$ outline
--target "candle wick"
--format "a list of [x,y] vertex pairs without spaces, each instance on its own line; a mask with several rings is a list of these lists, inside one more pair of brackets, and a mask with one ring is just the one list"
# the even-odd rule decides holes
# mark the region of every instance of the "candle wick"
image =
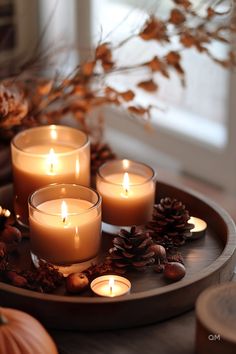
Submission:
[[128,196],[128,190],[129,189],[125,188],[125,195]]
[[62,220],[64,224],[66,221],[66,217],[62,217],[64,218]]
[[112,286],[110,286],[110,296],[112,293]]

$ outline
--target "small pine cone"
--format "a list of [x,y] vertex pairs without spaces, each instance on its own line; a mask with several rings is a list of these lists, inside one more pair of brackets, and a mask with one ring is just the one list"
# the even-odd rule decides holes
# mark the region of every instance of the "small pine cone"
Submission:
[[155,242],[162,245],[168,249],[175,247],[182,246],[185,242],[186,238],[191,236],[191,230],[194,226],[188,223],[189,217],[190,219],[189,213],[184,204],[180,201],[167,197],[160,200],[160,203],[154,206],[153,218],[151,222],[147,225],[150,230],[150,234]]
[[121,229],[119,233],[113,240],[113,247],[109,251],[112,263],[114,267],[123,271],[132,270],[132,269],[139,270],[144,270],[148,266],[155,263],[154,252],[149,250],[150,246],[153,242],[152,239],[148,233],[137,229],[134,225],[129,232],[125,229]]
[[108,144],[97,142],[99,143],[95,143],[91,144],[91,173],[94,175],[102,164],[109,160],[115,159],[117,157],[116,156],[113,152]]

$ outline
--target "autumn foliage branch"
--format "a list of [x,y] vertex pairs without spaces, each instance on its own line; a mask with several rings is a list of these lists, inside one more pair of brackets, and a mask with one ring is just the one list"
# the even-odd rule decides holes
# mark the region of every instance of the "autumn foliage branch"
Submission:
[[[58,121],[67,114],[72,114],[86,132],[92,134],[86,116],[96,107],[109,104],[124,107],[130,114],[145,120],[149,119],[151,115],[152,105],[145,107],[136,103],[134,99],[136,95],[135,89],[128,89],[124,91],[120,91],[108,84],[106,78],[116,73],[126,74],[143,68],[148,72],[149,78],[138,82],[136,87],[151,93],[158,91],[158,82],[157,73],[169,79],[172,71],[179,75],[182,85],[185,85],[185,73],[182,61],[183,51],[195,48],[199,53],[207,55],[216,63],[226,68],[233,68],[236,64],[236,57],[231,42],[232,36],[236,31],[232,7],[233,5],[229,0],[227,9],[223,12],[219,12],[222,1],[216,1],[216,7],[212,6],[213,1],[209,1],[209,6],[205,7],[204,13],[200,15],[189,0],[172,0],[173,6],[167,18],[163,19],[153,15],[148,17],[137,33],[128,36],[119,43],[115,45],[108,41],[100,42],[94,50],[91,59],[77,66],[75,70],[65,78],[44,78],[32,74],[37,63],[36,59],[32,58],[16,69],[12,77],[4,78],[0,83],[0,130],[1,138],[9,138],[19,130],[36,125],[54,123]],[[135,38],[138,38],[152,46],[154,42],[166,49],[161,56],[159,50],[147,61],[132,65],[119,66],[116,59],[120,49]],[[210,45],[216,41],[229,45],[229,51],[225,58],[218,58],[211,52]],[[227,17],[226,24],[220,20]],[[173,37],[178,46],[173,46]],[[37,59],[41,57],[37,53]]]

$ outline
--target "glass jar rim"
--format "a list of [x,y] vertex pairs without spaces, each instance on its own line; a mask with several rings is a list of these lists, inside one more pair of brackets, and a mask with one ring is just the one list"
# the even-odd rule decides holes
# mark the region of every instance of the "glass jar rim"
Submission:
[[25,149],[20,147],[19,146],[16,141],[16,140],[20,138],[25,134],[32,132],[30,131],[41,130],[47,130],[54,127],[58,130],[62,130],[65,129],[70,130],[79,134],[84,136],[85,140],[81,145],[77,146],[71,146],[72,149],[69,151],[56,153],[57,156],[66,156],[71,154],[78,150],[87,146],[90,142],[88,135],[82,131],[78,129],[71,127],[63,125],[56,125],[53,124],[49,125],[44,125],[31,128],[29,128],[20,132],[13,137],[11,141],[11,145],[16,149],[20,151],[26,155],[38,157],[44,157],[48,154],[44,153],[40,153],[25,151]]
[[[69,213],[69,216],[76,216],[84,214],[91,211],[92,210],[97,208],[101,205],[102,199],[102,198],[98,192],[94,189],[93,188],[80,185],[76,184],[65,184],[59,183],[61,184],[53,183],[55,184],[50,184],[43,187],[35,191],[30,195],[28,199],[28,203],[32,209],[43,215],[57,216],[61,215],[57,213],[49,213],[45,211],[38,209],[38,207],[33,204],[33,199],[38,192],[46,191],[47,190],[52,188],[53,187],[60,187],[65,188],[69,186],[72,187],[80,188],[85,190],[89,190],[93,192],[96,196],[98,200],[94,203],[91,202],[92,206],[80,212],[77,212]],[[58,199],[62,199],[63,201],[63,198],[56,198]],[[54,200],[53,198],[49,200]],[[81,199],[84,200],[86,199]]]
[[[103,182],[108,183],[113,185],[122,186],[123,184],[122,182],[118,183],[113,182],[111,181],[105,176],[101,173],[101,169],[105,167],[107,167],[107,165],[117,163],[121,163],[124,161],[128,161],[134,164],[145,167],[147,169],[151,172],[151,176],[147,177],[143,182],[137,183],[130,183],[130,186],[138,186],[143,185],[146,183],[150,182],[150,181],[155,179],[156,175],[156,173],[153,168],[148,165],[144,163],[133,160],[123,159],[114,159],[116,160],[111,160],[106,162],[102,165],[99,168],[97,172],[97,176],[99,176]],[[123,173],[128,172],[129,174],[128,168],[127,171],[122,171],[122,170],[118,173]]]

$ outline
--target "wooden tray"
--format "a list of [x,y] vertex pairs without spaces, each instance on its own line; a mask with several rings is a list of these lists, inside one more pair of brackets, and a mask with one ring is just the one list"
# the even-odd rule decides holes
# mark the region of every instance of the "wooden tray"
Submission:
[[[89,291],[82,296],[70,296],[62,294],[43,294],[15,287],[4,283],[0,283],[0,305],[20,309],[32,314],[48,327],[61,329],[97,330],[123,328],[153,323],[179,314],[191,309],[194,305],[196,299],[202,290],[213,284],[230,280],[233,274],[236,257],[236,232],[234,223],[229,215],[218,206],[206,198],[190,190],[184,190],[158,181],[157,188],[157,200],[163,196],[175,197],[183,201],[193,216],[199,217],[207,221],[208,225],[206,237],[189,242],[181,248],[188,274],[181,281],[174,283],[169,283],[163,279],[162,275],[149,271],[143,274],[138,273],[127,275],[132,283],[132,293],[118,298],[105,298],[93,296]],[[12,185],[0,188],[0,204],[11,207],[12,193]],[[103,246],[106,248],[111,240],[111,236],[103,234]],[[28,240],[23,245],[24,252],[28,252]],[[23,261],[29,257],[24,254]]]

